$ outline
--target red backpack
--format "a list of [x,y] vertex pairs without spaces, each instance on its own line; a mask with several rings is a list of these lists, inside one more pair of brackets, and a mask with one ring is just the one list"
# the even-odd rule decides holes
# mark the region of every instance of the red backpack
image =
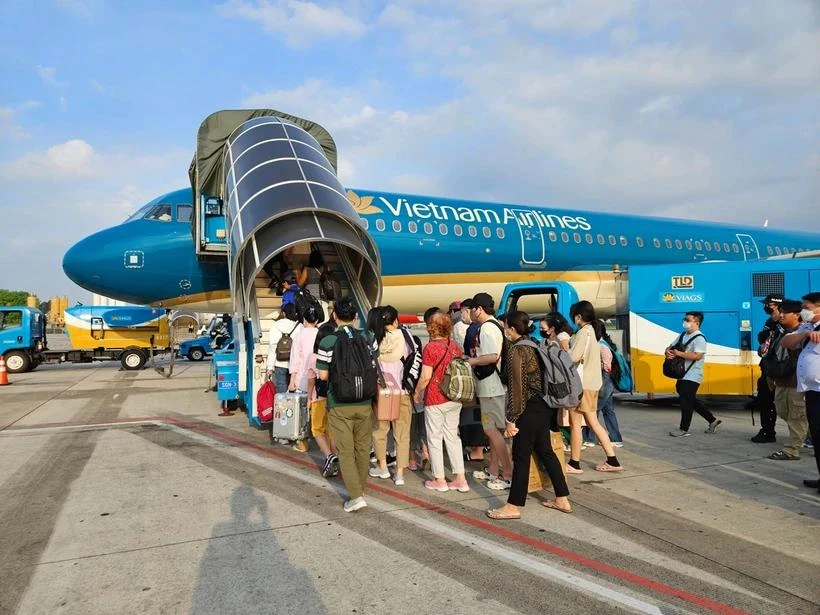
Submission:
[[272,381],[266,380],[260,388],[257,394],[256,403],[259,420],[262,422],[271,422],[273,418],[273,411],[275,392],[275,388]]

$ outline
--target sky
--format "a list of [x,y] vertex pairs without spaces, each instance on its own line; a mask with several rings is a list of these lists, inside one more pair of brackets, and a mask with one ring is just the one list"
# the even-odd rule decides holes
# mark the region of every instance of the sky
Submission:
[[0,250],[0,287],[36,292],[42,299],[67,294],[72,302],[90,296],[67,279],[61,269],[62,254],[80,238],[118,223],[155,196],[186,185],[198,124],[213,111],[234,108],[272,108],[317,121],[332,133],[339,149],[339,179],[350,188],[726,222],[820,231],[820,2],[813,0],[408,0],[396,1],[208,0],[0,0],[0,177],[5,245]]

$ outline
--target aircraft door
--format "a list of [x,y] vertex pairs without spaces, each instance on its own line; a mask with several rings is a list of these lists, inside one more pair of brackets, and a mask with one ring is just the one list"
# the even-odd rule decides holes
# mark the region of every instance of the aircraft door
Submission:
[[102,317],[94,317],[92,316],[90,320],[90,331],[92,339],[102,339],[104,336],[104,325]]
[[736,236],[742,248],[745,260],[760,260],[760,255],[756,243],[751,235],[745,234],[737,234]]
[[520,235],[522,252],[521,263],[522,266],[537,266],[545,264],[545,248],[542,224],[537,216],[533,211],[520,209],[513,209]]

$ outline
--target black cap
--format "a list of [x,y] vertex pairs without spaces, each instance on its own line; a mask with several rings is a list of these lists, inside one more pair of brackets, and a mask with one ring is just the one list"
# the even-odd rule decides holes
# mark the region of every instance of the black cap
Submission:
[[473,307],[480,307],[491,310],[494,309],[494,301],[492,297],[487,293],[482,292],[475,295],[472,300]]
[[780,313],[800,313],[802,309],[802,304],[800,301],[788,299],[784,299],[779,305],[779,309]]
[[460,306],[461,304],[461,309],[465,309],[466,308],[468,309],[473,307],[473,303],[472,298],[465,298],[467,299],[462,300]]
[[771,304],[775,304],[779,305],[783,302],[785,298],[783,294],[777,293],[768,294],[763,300],[759,301],[765,305]]

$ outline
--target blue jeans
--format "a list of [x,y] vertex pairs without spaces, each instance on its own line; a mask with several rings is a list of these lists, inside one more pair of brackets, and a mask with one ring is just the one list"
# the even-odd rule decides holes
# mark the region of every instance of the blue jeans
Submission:
[[287,368],[279,367],[274,367],[274,385],[277,393],[284,393],[288,392],[289,378],[289,372]]
[[[599,392],[597,410],[599,418],[605,427],[612,442],[623,442],[614,408],[614,385],[608,374],[602,374],[603,378],[603,385]],[[588,442],[598,442],[591,428],[583,427],[583,441]]]

